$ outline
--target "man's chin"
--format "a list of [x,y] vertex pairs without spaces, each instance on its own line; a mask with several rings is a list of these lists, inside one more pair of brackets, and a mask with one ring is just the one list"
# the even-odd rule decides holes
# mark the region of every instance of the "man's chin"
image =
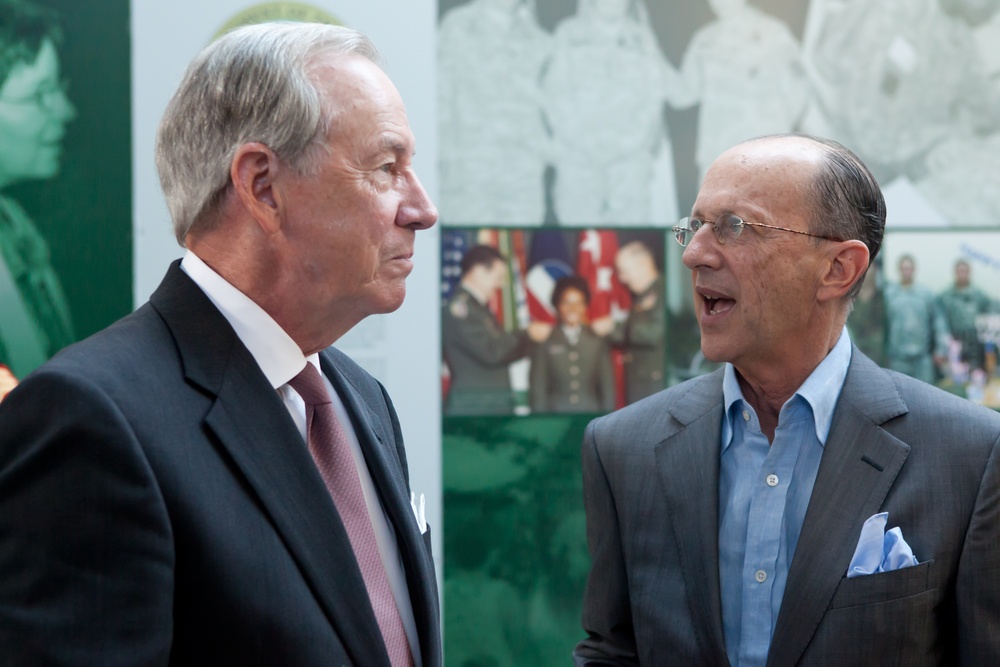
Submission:
[[728,361],[730,357],[726,353],[721,345],[712,344],[712,341],[706,341],[703,336],[701,344],[701,350],[705,360],[716,363],[722,363]]
[[385,290],[379,297],[371,314],[387,314],[398,310],[404,302],[406,293],[405,283],[401,281],[399,285],[395,285]]

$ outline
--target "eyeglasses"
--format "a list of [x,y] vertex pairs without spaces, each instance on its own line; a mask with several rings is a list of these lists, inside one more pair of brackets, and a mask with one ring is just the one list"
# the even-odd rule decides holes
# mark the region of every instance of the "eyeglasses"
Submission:
[[714,221],[704,221],[698,218],[686,217],[680,220],[677,226],[671,228],[675,238],[680,245],[686,247],[693,238],[697,231],[707,224],[712,225],[718,242],[723,246],[727,241],[737,239],[746,226],[759,227],[789,232],[832,241],[841,241],[842,239],[814,234],[807,232],[759,223],[745,221],[733,214],[727,214]]
[[8,99],[0,98],[0,103],[15,106],[32,106],[41,109],[52,110],[58,107],[60,102],[66,103],[68,95],[69,84],[67,79],[63,79],[57,82],[48,82],[43,84],[29,96],[17,99]]

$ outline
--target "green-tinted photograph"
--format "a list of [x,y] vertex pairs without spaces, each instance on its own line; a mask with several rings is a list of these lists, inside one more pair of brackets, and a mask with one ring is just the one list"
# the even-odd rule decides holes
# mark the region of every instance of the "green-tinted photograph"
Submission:
[[132,303],[132,274],[129,25],[127,0],[116,0],[99,5],[65,0],[1,0],[0,5],[0,314],[0,364],[20,379],[63,347],[92,333],[130,311]]
[[445,561],[444,576],[445,651],[447,667],[542,667],[570,663],[572,650],[581,636],[580,619],[583,590],[589,566],[586,544],[579,449],[585,426],[594,415],[525,417],[445,417],[443,433]]

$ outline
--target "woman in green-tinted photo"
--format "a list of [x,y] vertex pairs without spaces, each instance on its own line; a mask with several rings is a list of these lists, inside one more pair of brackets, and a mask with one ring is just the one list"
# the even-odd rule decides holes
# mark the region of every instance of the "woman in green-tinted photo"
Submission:
[[62,37],[53,11],[19,0],[0,0],[0,315],[0,363],[9,367],[15,376],[22,377],[38,366],[56,351],[75,339],[65,295],[50,262],[48,246],[22,207],[3,192],[11,185],[24,181],[53,178],[58,172],[66,125],[77,113],[66,95],[56,48]]

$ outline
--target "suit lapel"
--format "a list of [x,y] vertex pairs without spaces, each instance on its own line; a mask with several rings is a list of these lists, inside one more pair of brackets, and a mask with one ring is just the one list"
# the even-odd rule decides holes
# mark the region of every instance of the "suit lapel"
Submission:
[[796,664],[815,632],[841,580],[845,576],[855,549],[863,522],[879,510],[909,451],[909,447],[881,428],[882,423],[907,411],[906,406],[889,376],[855,347],[845,383],[838,402],[798,544],[790,569],[780,612],[776,624],[767,664],[772,666]]
[[372,608],[356,601],[367,599],[367,592],[347,534],[319,473],[281,399],[224,318],[201,291],[175,264],[151,300],[174,334],[188,380],[216,397],[204,421],[256,494],[345,647],[357,664],[390,665]]
[[383,430],[386,426],[361,397],[359,390],[337,366],[335,358],[327,351],[321,354],[322,369],[334,386],[350,415],[370,473],[383,507],[397,540],[397,547],[402,555],[411,603],[420,639],[421,653],[424,664],[434,664],[439,658],[438,625],[431,620],[438,618],[437,593],[432,562],[428,554],[414,516],[410,500],[404,493],[409,486],[403,474],[402,462],[396,459],[396,450],[390,444]]
[[719,510],[718,499],[721,429],[723,410],[721,395],[722,371],[717,371],[696,383],[692,390],[669,405],[667,409],[684,427],[663,440],[656,448],[656,462],[680,555],[690,606],[694,613],[693,624],[709,664],[727,664],[723,631],[718,555]]

